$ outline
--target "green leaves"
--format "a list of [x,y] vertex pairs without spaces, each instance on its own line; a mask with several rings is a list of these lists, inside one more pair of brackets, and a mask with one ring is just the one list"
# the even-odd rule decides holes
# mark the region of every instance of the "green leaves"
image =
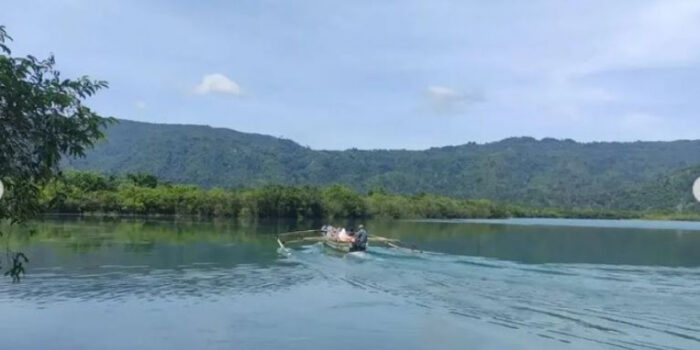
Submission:
[[25,273],[24,263],[28,263],[29,261],[25,254],[20,252],[12,253],[12,257],[11,259],[12,265],[9,270],[5,272],[4,276],[10,276],[13,283],[19,283],[21,278]]
[[63,156],[79,157],[99,139],[103,137],[102,129],[115,120],[102,117],[83,104],[84,99],[107,87],[107,82],[81,77],[74,80],[61,78],[59,71],[54,68],[56,59],[52,56],[42,60],[30,55],[23,57],[11,57],[11,51],[7,44],[11,39],[7,34],[4,26],[0,26],[0,175],[6,186],[7,196],[0,201],[0,220],[9,219],[14,222],[24,221],[37,213],[39,205],[38,201],[39,187],[59,175],[59,164]]
[[[338,151],[310,150],[288,141],[266,136],[242,133],[232,130],[189,125],[168,125],[123,121],[106,129],[110,140],[90,151],[87,157],[70,161],[70,167],[119,174],[145,172],[156,175],[162,180],[201,185],[206,188],[216,186],[241,188],[258,187],[270,184],[325,186],[343,184],[359,192],[378,192],[412,194],[423,192],[458,198],[481,198],[541,207],[620,209],[667,208],[682,204],[676,200],[690,196],[689,184],[682,184],[678,192],[649,191],[648,188],[659,188],[655,183],[658,176],[669,176],[686,167],[700,164],[700,141],[613,143],[576,143],[572,141],[512,139],[482,145],[472,144],[460,146],[435,148],[423,151],[357,150]],[[630,190],[640,194],[632,196]]]
[[5,43],[9,40],[13,40],[12,39],[7,33],[4,25],[0,25],[0,51],[8,55],[11,54],[11,50],[9,48]]
[[[326,218],[345,219],[370,217],[379,218],[423,218],[504,217],[510,215],[509,207],[486,200],[463,200],[428,194],[409,196],[377,191],[364,196],[346,186],[334,185],[323,187],[270,185],[256,188],[228,190],[219,188],[207,190],[192,186],[163,184],[148,174],[128,174],[122,177],[109,176],[84,172],[68,172],[58,180],[46,185],[41,189],[43,211],[63,213],[81,213],[196,216],[201,217],[227,217],[249,219],[288,218],[297,220]],[[155,180],[142,181],[151,178]]]

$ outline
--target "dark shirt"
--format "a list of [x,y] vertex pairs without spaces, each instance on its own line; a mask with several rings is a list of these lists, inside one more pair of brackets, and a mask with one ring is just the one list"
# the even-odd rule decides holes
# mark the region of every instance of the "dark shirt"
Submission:
[[366,247],[367,242],[369,233],[364,229],[359,230],[355,235],[355,245],[358,247]]

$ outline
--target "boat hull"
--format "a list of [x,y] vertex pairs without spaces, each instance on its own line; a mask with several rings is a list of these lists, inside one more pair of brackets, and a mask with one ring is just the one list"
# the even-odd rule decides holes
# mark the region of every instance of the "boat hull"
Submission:
[[361,250],[355,249],[353,251],[353,244],[349,242],[344,242],[336,241],[328,239],[324,239],[323,242],[325,246],[338,251],[348,253],[346,252],[357,251],[362,251],[365,249],[359,249]]

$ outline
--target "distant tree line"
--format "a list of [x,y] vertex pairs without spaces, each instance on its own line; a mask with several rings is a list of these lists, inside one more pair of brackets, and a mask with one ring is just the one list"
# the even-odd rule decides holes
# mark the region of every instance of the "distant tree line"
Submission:
[[646,217],[653,214],[663,218],[668,213],[655,213],[590,209],[534,208],[489,200],[457,199],[431,194],[404,195],[389,193],[380,188],[361,193],[342,185],[334,185],[322,187],[269,185],[255,188],[233,189],[214,188],[204,189],[197,186],[167,183],[149,174],[128,174],[124,176],[110,176],[97,173],[71,171],[42,188],[42,204],[44,212],[53,213],[136,215],[162,215],[235,218],[246,219],[281,218],[306,219],[331,218],[366,218],[411,219],[538,217],[609,218],[631,218]]
[[252,218],[288,218],[305,219],[329,217],[342,218],[374,217],[381,218],[445,218],[468,217],[503,217],[508,215],[505,206],[484,200],[465,200],[425,194],[411,196],[390,194],[382,190],[376,190],[361,194],[343,185],[333,185],[324,187],[271,185],[247,189],[225,189],[221,188],[203,189],[196,186],[162,182],[152,175],[142,174],[128,174],[124,176],[109,176],[88,172],[67,172],[63,177],[43,187],[43,204],[45,212],[70,213],[137,214],[142,215],[181,215],[211,217]]
[[258,187],[271,184],[301,186],[327,186],[340,182],[362,194],[379,187],[390,193],[413,195],[423,192],[458,198],[480,198],[539,207],[595,208],[633,210],[663,210],[667,209],[700,210],[690,191],[693,182],[700,174],[700,141],[646,142],[620,143],[616,142],[579,143],[569,140],[512,138],[492,143],[433,148],[423,151],[350,149],[344,151],[312,150],[283,139],[203,126],[153,124],[121,120],[105,130],[107,141],[100,143],[83,158],[66,160],[63,165],[68,168],[112,174],[149,173],[176,183],[196,184],[205,188]]

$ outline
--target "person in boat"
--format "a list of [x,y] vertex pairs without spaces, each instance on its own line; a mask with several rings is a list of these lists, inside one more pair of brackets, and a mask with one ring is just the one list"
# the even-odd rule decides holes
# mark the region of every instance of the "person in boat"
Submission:
[[326,237],[333,239],[337,236],[337,231],[338,229],[330,225],[327,225],[322,228],[322,232],[323,231]]
[[338,241],[345,242],[353,242],[354,240],[354,234],[349,234],[349,233],[345,228],[341,228],[338,233],[337,238]]
[[350,251],[362,251],[366,250],[366,247],[369,235],[368,231],[365,229],[363,225],[360,225],[359,228],[358,232],[354,235],[353,244],[351,248],[350,247]]
[[344,228],[334,227],[330,225],[325,225],[327,226],[323,226],[321,230],[324,234],[324,236],[330,239],[335,240],[340,240],[342,236],[343,237],[342,239],[346,239],[347,233]]

